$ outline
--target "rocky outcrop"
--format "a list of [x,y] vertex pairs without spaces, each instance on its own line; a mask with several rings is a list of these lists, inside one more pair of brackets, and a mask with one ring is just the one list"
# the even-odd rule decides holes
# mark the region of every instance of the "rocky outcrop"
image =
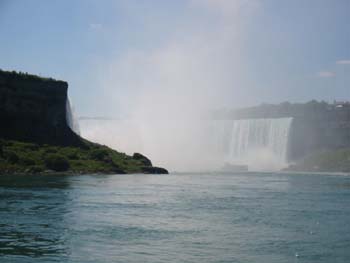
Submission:
[[152,162],[145,156],[139,153],[134,153],[132,157],[135,161],[136,160],[144,165],[142,168],[142,172],[148,174],[168,174],[168,172],[167,170],[163,168],[157,167],[152,166]]
[[168,174],[168,171],[166,169],[158,167],[146,166],[142,168],[143,173],[148,174]]
[[0,71],[0,118],[1,124],[0,137],[9,139],[33,142],[44,144],[68,145],[72,145],[76,146],[83,145],[81,138],[74,133],[68,126],[66,120],[66,110],[67,92],[68,86],[67,82],[43,78],[37,76],[21,73]]
[[135,160],[137,160],[141,162],[146,166],[152,166],[152,164],[151,160],[150,160],[145,156],[139,153],[134,153],[132,157]]

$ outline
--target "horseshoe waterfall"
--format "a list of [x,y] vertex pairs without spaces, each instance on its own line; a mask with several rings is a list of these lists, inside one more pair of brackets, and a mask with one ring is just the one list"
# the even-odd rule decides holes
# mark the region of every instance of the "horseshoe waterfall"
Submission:
[[226,162],[237,165],[248,165],[249,169],[266,170],[274,170],[283,168],[287,164],[288,144],[292,118],[273,118],[269,119],[251,119],[235,120],[229,123],[226,129],[224,147]]

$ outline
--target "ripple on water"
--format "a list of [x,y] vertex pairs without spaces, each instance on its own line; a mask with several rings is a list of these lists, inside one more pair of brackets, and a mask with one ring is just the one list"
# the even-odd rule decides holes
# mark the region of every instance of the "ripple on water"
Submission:
[[350,178],[343,176],[276,174],[265,174],[254,173],[247,175],[240,174],[222,175],[206,174],[196,175],[184,174],[157,176],[148,175],[102,176],[88,176],[55,178],[49,177],[8,178],[0,177],[0,263],[35,262],[95,262],[257,262],[261,263],[302,262],[314,263],[347,262],[350,257],[349,245],[350,241]]

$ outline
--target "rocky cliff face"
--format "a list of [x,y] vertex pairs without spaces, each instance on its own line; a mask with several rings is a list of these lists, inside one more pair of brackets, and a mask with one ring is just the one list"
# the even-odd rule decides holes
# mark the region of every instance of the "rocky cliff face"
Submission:
[[0,71],[0,174],[32,174],[49,174],[57,172],[63,172],[72,174],[109,173],[117,174],[128,173],[149,173],[164,174],[169,172],[165,168],[153,167],[151,161],[146,157],[136,152],[133,157],[101,145],[87,141],[76,134],[69,128],[67,120],[67,94],[68,84],[64,82],[16,72]]
[[10,139],[35,142],[45,144],[68,145],[73,145],[77,146],[81,145],[81,139],[67,126],[66,117],[66,105],[68,84],[66,82],[43,78],[31,75],[13,72],[0,71],[0,118],[1,124],[0,137]]

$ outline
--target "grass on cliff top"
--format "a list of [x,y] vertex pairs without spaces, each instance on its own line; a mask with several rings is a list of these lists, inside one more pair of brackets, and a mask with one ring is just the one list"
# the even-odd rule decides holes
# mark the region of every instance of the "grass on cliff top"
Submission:
[[0,75],[2,75],[9,78],[25,80],[30,80],[46,82],[48,81],[59,82],[65,82],[61,80],[52,79],[54,78],[49,78],[37,75],[30,74],[26,72],[16,71],[7,71],[0,69]]
[[141,171],[144,165],[141,160],[136,160],[126,154],[115,151],[105,146],[91,143],[87,143],[86,148],[70,147],[63,147],[48,145],[40,145],[33,143],[20,142],[16,141],[0,140],[0,173],[41,173],[50,170],[66,172],[67,171],[74,173],[136,173]]
[[306,171],[312,171],[335,172],[350,172],[350,149],[340,149],[338,150],[331,150],[325,151],[308,156],[304,160],[297,164],[290,167],[292,171],[293,170]]

